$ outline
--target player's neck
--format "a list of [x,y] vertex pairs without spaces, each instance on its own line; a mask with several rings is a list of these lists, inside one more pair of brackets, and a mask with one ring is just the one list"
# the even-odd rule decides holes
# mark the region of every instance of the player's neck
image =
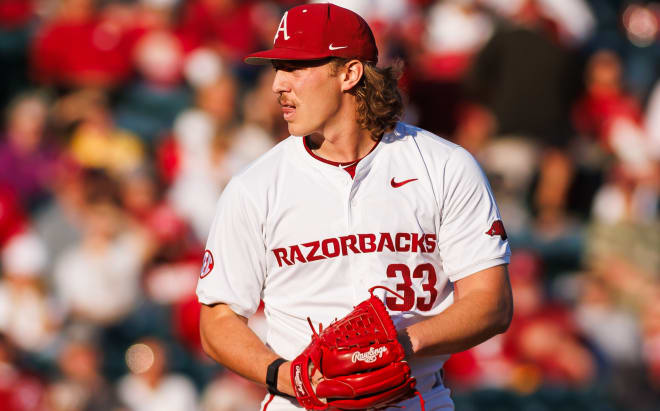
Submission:
[[313,133],[309,137],[308,141],[313,152],[318,156],[327,160],[342,163],[354,161],[362,158],[368,154],[377,142],[371,136],[370,131],[359,126],[357,119],[357,109],[353,96],[347,95],[344,102],[341,107],[334,116],[327,121],[319,132]]
[[334,162],[343,163],[359,160],[368,154],[373,148],[377,142],[371,137],[369,130],[360,129],[358,130],[340,130],[335,134],[326,134],[314,133],[308,137],[308,141],[310,148],[317,156]]

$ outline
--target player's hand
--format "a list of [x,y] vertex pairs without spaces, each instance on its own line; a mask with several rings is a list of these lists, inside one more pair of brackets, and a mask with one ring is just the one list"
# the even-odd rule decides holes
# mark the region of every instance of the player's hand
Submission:
[[311,383],[314,390],[316,391],[316,387],[325,379],[322,373],[317,369],[315,369],[313,375],[310,376]]

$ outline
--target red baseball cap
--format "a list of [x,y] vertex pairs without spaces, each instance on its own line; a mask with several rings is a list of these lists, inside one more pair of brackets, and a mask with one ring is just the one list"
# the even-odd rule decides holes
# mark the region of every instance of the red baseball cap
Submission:
[[365,20],[353,11],[329,3],[301,5],[293,8],[284,13],[274,37],[274,45],[272,49],[251,54],[244,59],[246,63],[256,65],[267,64],[272,60],[316,60],[330,57],[355,58],[375,63],[378,61],[378,52],[373,34]]

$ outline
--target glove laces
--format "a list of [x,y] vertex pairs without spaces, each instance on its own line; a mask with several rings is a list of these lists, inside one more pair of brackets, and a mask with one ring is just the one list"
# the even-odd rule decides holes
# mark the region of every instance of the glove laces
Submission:
[[321,323],[319,323],[319,328],[318,333],[312,323],[311,318],[307,316],[307,320],[310,327],[313,332],[313,333],[317,338],[323,329],[323,324]]
[[404,299],[404,297],[400,294],[394,291],[387,287],[381,285],[377,285],[368,289],[369,292],[372,298],[374,296],[373,291],[374,293],[374,290],[379,288],[391,293],[402,299]]

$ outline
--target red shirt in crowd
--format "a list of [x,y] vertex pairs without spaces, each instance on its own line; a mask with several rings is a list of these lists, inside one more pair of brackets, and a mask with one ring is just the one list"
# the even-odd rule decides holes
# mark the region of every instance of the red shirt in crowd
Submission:
[[642,111],[638,101],[634,98],[621,92],[613,91],[591,91],[580,99],[573,108],[573,120],[576,130],[579,132],[599,140],[605,148],[609,148],[609,137],[610,127],[616,119],[623,118],[627,118],[638,124],[641,124],[642,118]]
[[56,19],[42,28],[38,34],[32,48],[32,58],[33,68],[38,81],[49,84],[56,84],[66,86],[115,86],[126,80],[132,71],[131,51],[132,47],[131,40],[123,28],[113,22],[94,17],[83,20]]
[[23,231],[27,225],[26,215],[22,209],[14,192],[7,186],[1,183],[0,184],[0,248],[2,248],[8,241],[11,237]]
[[231,59],[240,60],[247,54],[259,48],[258,31],[255,20],[254,3],[250,1],[240,1],[220,2],[231,4],[220,6],[214,5],[209,0],[194,0],[189,2],[185,10],[182,21],[182,30],[185,37],[193,39],[199,45],[207,45],[217,48],[222,54]]
[[9,29],[22,26],[32,18],[34,11],[34,4],[33,0],[0,0],[0,27],[7,29]]

